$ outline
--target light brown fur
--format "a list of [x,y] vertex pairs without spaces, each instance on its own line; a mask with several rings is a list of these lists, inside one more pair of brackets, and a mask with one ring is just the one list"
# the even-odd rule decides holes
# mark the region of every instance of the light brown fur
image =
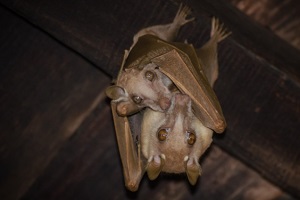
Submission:
[[[181,173],[189,171],[189,167],[198,168],[198,172],[195,176],[199,176],[202,171],[198,162],[200,157],[210,145],[212,141],[212,135],[213,131],[203,126],[201,122],[191,113],[191,101],[188,96],[177,93],[173,95],[172,104],[166,113],[155,112],[150,109],[147,109],[144,114],[144,119],[142,125],[141,146],[143,155],[147,158],[149,163],[154,162],[158,165],[165,163],[161,170],[162,171],[170,173]],[[170,130],[167,139],[164,141],[159,141],[157,137],[157,132],[162,128],[169,128]],[[189,145],[186,140],[186,131],[193,131],[196,135],[196,141],[194,145]],[[161,156],[163,154],[164,160],[162,163]],[[186,98],[185,101],[181,99]],[[178,102],[182,100],[182,103]]]

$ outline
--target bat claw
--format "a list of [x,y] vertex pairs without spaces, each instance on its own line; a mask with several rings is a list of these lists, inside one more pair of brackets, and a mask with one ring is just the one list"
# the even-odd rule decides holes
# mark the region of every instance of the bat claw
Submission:
[[189,158],[187,155],[184,159],[184,162],[187,176],[189,181],[191,185],[195,185],[197,181],[199,176],[200,176],[202,171],[200,166],[197,160],[198,159],[193,158]]
[[165,157],[163,154],[159,156],[158,155],[150,157],[149,161],[148,159],[147,172],[148,176],[150,180],[155,180],[157,178],[165,164]]

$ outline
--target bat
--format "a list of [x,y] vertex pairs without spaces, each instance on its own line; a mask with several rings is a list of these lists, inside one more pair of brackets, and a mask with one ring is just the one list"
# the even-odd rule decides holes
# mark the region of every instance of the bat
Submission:
[[[201,170],[198,161],[200,157],[211,142],[211,135],[213,131],[220,133],[224,131],[226,124],[221,107],[212,88],[214,83],[218,76],[217,44],[229,35],[216,18],[212,19],[211,39],[199,49],[195,49],[192,44],[172,42],[181,26],[193,20],[193,18],[186,19],[190,12],[189,8],[181,5],[172,23],[165,25],[152,26],[141,30],[134,36],[133,43],[129,50],[125,52],[123,62],[115,84],[107,88],[106,93],[108,97],[112,99],[111,104],[117,139],[123,170],[126,187],[132,191],[137,191],[141,178],[146,170],[150,179],[155,179],[161,171],[180,173],[185,171],[191,184],[195,184]],[[176,164],[181,170],[173,170],[168,168],[168,160],[173,152],[167,151],[159,151],[161,145],[153,138],[162,130],[175,130],[177,137],[168,137],[166,144],[175,144],[179,137],[192,130],[197,142],[190,147],[185,144],[186,152],[183,159],[185,164]],[[169,121],[179,115],[189,120],[178,119],[175,124],[170,124]],[[154,115],[158,117],[163,124],[157,124]],[[161,127],[168,127],[168,129],[161,129]],[[184,101],[187,105],[180,103]],[[168,138],[178,138],[172,140]],[[172,155],[176,155],[176,150]]]

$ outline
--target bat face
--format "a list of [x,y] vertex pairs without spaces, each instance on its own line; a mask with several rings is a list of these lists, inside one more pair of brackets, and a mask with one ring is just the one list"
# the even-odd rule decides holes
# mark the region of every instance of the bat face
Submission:
[[202,171],[198,162],[200,157],[203,153],[210,145],[212,141],[212,131],[203,126],[201,122],[193,115],[191,108],[191,100],[189,96],[178,93],[174,93],[172,99],[171,105],[166,113],[156,112],[149,109],[145,111],[142,127],[141,143],[143,155],[147,158],[148,162],[147,172],[150,179],[155,179],[161,171],[171,173],[181,173],[186,172],[191,183],[191,184],[195,184]]
[[118,114],[122,116],[126,116],[132,114],[145,107],[149,107],[156,111],[164,112],[170,107],[171,103],[171,93],[170,89],[173,85],[172,81],[159,70],[157,65],[150,63],[146,65],[141,69],[135,68],[125,69],[119,78],[117,86],[112,86],[107,89],[107,94],[113,99],[118,102],[117,106],[117,110]]

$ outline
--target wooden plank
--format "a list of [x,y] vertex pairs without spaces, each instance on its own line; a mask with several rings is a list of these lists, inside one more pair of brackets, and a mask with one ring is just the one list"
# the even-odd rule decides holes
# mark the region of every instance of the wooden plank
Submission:
[[261,176],[214,145],[206,155],[202,162],[203,174],[198,184],[194,187],[190,186],[185,175],[162,175],[155,181],[149,181],[146,175],[142,181],[138,192],[134,193],[125,190],[120,160],[117,150],[110,108],[106,102],[102,101],[94,112],[89,116],[78,130],[72,139],[66,142],[66,144],[52,161],[41,177],[39,178],[22,199],[26,200],[51,199],[103,199],[104,196],[107,199],[172,199],[176,200],[183,199],[292,199],[294,198],[284,193],[278,188],[265,181]]
[[0,169],[1,174],[0,185],[0,199],[17,199],[24,194],[42,172],[60,148],[72,135],[84,119],[94,108],[100,100],[106,98],[102,90],[110,83],[110,79],[85,60],[45,34],[4,9],[0,6],[0,25],[2,29],[0,35],[1,66],[0,71],[0,110],[1,114],[0,139]]
[[[95,0],[83,1],[76,1],[72,2],[55,0],[51,1],[27,0],[19,1],[15,0],[9,1],[5,0],[1,0],[2,4],[10,7],[49,33],[86,57],[100,68],[104,66],[103,70],[116,77],[117,72],[114,67],[121,62],[124,49],[129,47],[132,42],[132,37],[140,28],[159,23],[170,23],[179,4],[175,5],[173,1],[151,1],[146,3],[133,0],[124,2],[119,0],[104,0],[100,2]],[[188,2],[198,19],[196,27],[202,27],[198,29],[191,28],[186,34],[196,35],[198,40],[203,41],[203,31],[208,25],[206,19],[202,19],[203,15],[207,16],[212,15],[219,17],[233,33],[232,35],[236,41],[252,51],[259,56],[262,57],[279,69],[286,73],[296,81],[300,82],[300,70],[298,66],[300,62],[300,51],[292,47],[278,37],[271,33],[271,31],[256,24],[235,8],[226,0],[194,0]],[[276,41],[276,46],[281,48],[274,48],[274,41]],[[159,14],[155,11],[159,9]]]
[[[266,62],[259,60],[253,56],[250,57],[248,53],[242,49],[232,48],[229,45],[220,52],[220,59],[223,64],[220,73],[220,78],[216,83],[216,91],[223,107],[223,111],[227,121],[228,127],[224,136],[217,136],[217,143],[257,170],[264,176],[286,189],[291,193],[299,195],[300,169],[300,159],[299,141],[300,137],[298,127],[300,123],[300,88],[290,79],[284,74],[273,70]],[[238,53],[239,57],[235,57]]]
[[300,41],[299,37],[300,33],[300,4],[298,0],[280,1],[263,1],[257,2],[250,0],[226,0],[228,1],[244,13],[268,29],[271,29],[274,33],[290,43],[290,44],[299,49],[300,49]]
[[213,15],[221,19],[232,32],[232,37],[239,43],[254,53],[258,56],[266,60],[276,68],[284,72],[295,81],[299,84],[300,80],[300,68],[298,67],[300,62],[300,51],[293,47],[283,40],[271,32],[271,30],[267,29],[256,23],[247,16],[239,11],[238,9],[231,5],[227,1],[229,0],[218,0],[214,1],[208,0],[195,1],[190,1],[189,5],[200,13],[203,12]]
[[[299,98],[299,86],[298,82],[299,74],[298,64],[300,59],[299,52],[288,46],[269,32],[254,24],[247,18],[227,3],[223,1],[189,1],[198,20],[183,29],[179,38],[183,39],[187,37],[189,41],[199,46],[208,38],[209,26],[207,15],[213,14],[221,18],[233,32],[233,39],[229,39],[220,46],[220,78],[215,86],[228,123],[228,128],[225,135],[216,138],[218,144],[253,167],[266,177],[290,192],[300,197],[299,156],[299,136],[297,127],[300,123]],[[116,75],[121,61],[124,49],[130,46],[133,34],[142,27],[159,23],[165,23],[170,21],[176,12],[178,6],[172,1],[157,1],[137,2],[133,0],[129,0],[125,3],[117,0],[109,1],[73,1],[71,5],[68,1],[56,1],[47,2],[35,0],[24,0],[6,4],[63,42],[73,48],[112,76]],[[236,41],[248,48],[250,52],[241,46]],[[278,69],[282,69],[285,73],[279,72]],[[274,43],[278,47],[273,49]]]

